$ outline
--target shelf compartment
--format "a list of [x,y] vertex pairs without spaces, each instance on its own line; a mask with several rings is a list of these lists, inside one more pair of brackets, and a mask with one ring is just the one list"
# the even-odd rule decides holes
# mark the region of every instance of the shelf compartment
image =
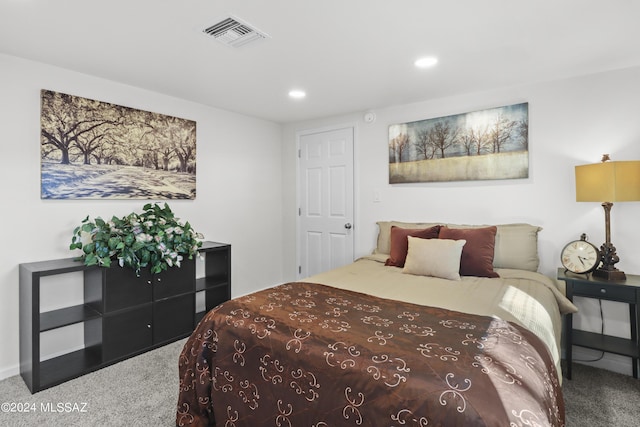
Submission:
[[227,276],[219,275],[220,276],[206,277],[196,279],[196,292],[213,289],[220,287],[227,287],[228,283]]
[[195,286],[195,259],[187,259],[182,262],[181,266],[168,269],[158,274],[152,274],[151,279],[153,283],[153,299],[157,301],[175,296],[193,293]]
[[102,356],[100,346],[92,346],[57,357],[40,362],[40,390],[56,385],[60,384],[73,378],[76,378],[86,373],[99,369],[102,365]]
[[205,297],[207,311],[212,309],[220,304],[229,300],[229,288],[226,286],[219,286],[213,289],[207,289]]
[[106,314],[103,318],[103,340],[102,344],[104,360],[107,361],[116,360],[123,357],[138,354],[145,349],[152,347],[153,343],[153,303],[148,303],[114,313]]
[[182,337],[190,335],[194,328],[195,298],[193,293],[166,299],[155,303],[153,313],[153,341],[157,344],[168,342],[175,340],[175,337]]
[[61,327],[99,318],[102,316],[98,311],[87,305],[83,304],[61,309],[40,313],[40,333]]
[[575,345],[588,348],[635,358],[640,356],[640,352],[637,344],[633,341],[628,339],[573,329],[573,345]]

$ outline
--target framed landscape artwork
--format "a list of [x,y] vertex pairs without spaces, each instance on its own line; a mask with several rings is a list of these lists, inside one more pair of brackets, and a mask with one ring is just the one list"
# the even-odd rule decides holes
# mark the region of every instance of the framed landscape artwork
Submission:
[[131,108],[47,90],[41,90],[41,199],[194,199],[196,195],[196,121],[189,120]]
[[529,169],[528,160],[528,102],[514,105],[455,115],[393,125],[389,126],[389,183],[394,184],[403,183],[510,179],[527,178]]

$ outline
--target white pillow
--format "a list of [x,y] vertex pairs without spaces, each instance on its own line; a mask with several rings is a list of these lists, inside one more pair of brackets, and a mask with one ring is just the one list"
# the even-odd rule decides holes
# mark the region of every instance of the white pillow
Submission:
[[467,240],[433,239],[424,239],[408,236],[408,251],[404,267],[402,271],[404,273],[416,275],[430,276],[453,280],[461,280],[459,272],[462,249]]

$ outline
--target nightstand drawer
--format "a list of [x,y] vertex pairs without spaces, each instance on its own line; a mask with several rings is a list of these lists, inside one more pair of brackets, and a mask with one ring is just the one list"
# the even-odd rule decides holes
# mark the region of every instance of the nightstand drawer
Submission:
[[579,296],[597,298],[616,301],[635,303],[636,299],[636,288],[634,287],[607,285],[600,285],[593,283],[579,283],[573,282],[573,296]]

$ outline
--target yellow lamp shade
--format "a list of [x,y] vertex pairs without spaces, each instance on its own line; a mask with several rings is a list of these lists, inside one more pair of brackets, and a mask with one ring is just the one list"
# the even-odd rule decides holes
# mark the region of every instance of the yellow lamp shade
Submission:
[[601,163],[575,166],[576,190],[576,201],[589,202],[610,202],[633,201],[640,201],[640,161],[610,161]]

